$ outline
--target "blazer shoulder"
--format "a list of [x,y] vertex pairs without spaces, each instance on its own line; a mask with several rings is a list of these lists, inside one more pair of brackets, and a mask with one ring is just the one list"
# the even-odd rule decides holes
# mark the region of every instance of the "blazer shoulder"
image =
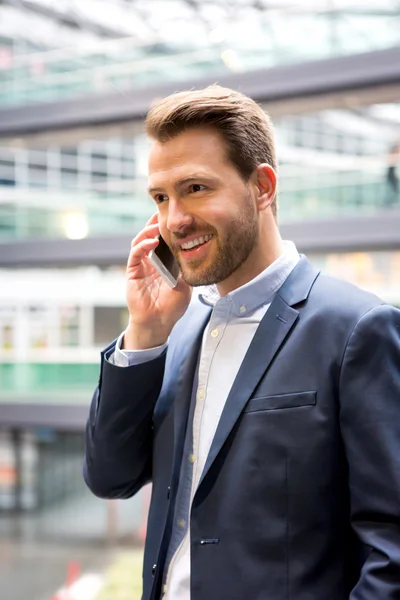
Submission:
[[346,281],[322,273],[317,277],[309,297],[310,303],[320,310],[326,311],[333,316],[344,318],[348,318],[357,320],[374,308],[386,304],[384,301],[374,294]]

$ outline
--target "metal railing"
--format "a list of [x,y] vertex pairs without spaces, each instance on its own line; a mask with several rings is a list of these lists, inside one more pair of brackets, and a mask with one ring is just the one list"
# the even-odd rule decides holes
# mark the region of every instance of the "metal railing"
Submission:
[[[155,206],[145,192],[146,184],[143,180],[115,180],[105,182],[103,191],[87,190],[77,187],[69,189],[36,188],[0,187],[0,243],[31,238],[61,238],[80,239],[91,236],[132,234],[140,228],[155,210]],[[358,164],[338,168],[316,167],[311,170],[300,165],[283,164],[280,170],[279,199],[280,223],[328,218],[334,219],[359,213],[372,214],[399,205],[400,199],[387,180],[387,165],[373,157],[369,159],[359,159]]]

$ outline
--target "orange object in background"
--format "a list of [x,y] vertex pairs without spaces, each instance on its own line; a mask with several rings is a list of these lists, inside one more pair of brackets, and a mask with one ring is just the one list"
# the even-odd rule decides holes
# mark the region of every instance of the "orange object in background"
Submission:
[[80,575],[81,568],[80,567],[80,563],[77,561],[70,561],[68,564],[67,568],[66,587],[67,589],[71,587],[79,577]]
[[70,561],[67,566],[67,570],[65,587],[61,589],[53,596],[52,596],[51,600],[70,600],[70,595],[69,591],[71,587],[78,579],[80,575],[81,569],[79,561]]
[[0,465],[0,486],[2,485],[6,486],[10,486],[15,484],[17,476],[16,470],[14,466],[4,465]]
[[141,520],[139,528],[139,537],[144,544],[145,540],[147,531],[147,521],[150,504],[151,496],[151,484],[148,484],[143,488],[142,493],[142,509]]

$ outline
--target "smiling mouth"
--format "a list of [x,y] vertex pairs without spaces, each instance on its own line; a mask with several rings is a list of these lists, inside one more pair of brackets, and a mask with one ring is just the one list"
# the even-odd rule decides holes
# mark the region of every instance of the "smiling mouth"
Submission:
[[211,240],[214,236],[210,234],[205,236],[201,236],[195,239],[180,245],[182,251],[188,251],[193,250],[200,247],[204,245]]

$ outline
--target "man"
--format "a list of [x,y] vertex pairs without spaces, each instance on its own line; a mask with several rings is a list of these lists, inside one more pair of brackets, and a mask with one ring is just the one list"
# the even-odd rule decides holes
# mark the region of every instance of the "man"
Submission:
[[395,143],[390,149],[388,157],[388,166],[386,174],[386,179],[387,185],[386,194],[384,199],[384,203],[387,207],[397,203],[399,199],[399,178],[397,172],[397,165],[400,159],[400,143]]
[[[158,212],[133,241],[127,265],[127,301],[130,317],[126,332],[103,352],[100,379],[92,404],[87,429],[85,480],[96,496],[128,499],[150,480],[153,484],[144,559],[144,599],[191,600],[392,600],[400,598],[400,312],[351,285],[320,274],[292,244],[281,240],[276,220],[276,156],[271,122],[258,105],[244,95],[214,85],[204,90],[178,93],[156,103],[147,117],[147,131],[153,142],[149,159],[149,190]],[[168,288],[146,257],[157,245],[159,231],[180,264],[181,276],[175,289]],[[206,285],[204,293],[191,300],[191,288]]]

